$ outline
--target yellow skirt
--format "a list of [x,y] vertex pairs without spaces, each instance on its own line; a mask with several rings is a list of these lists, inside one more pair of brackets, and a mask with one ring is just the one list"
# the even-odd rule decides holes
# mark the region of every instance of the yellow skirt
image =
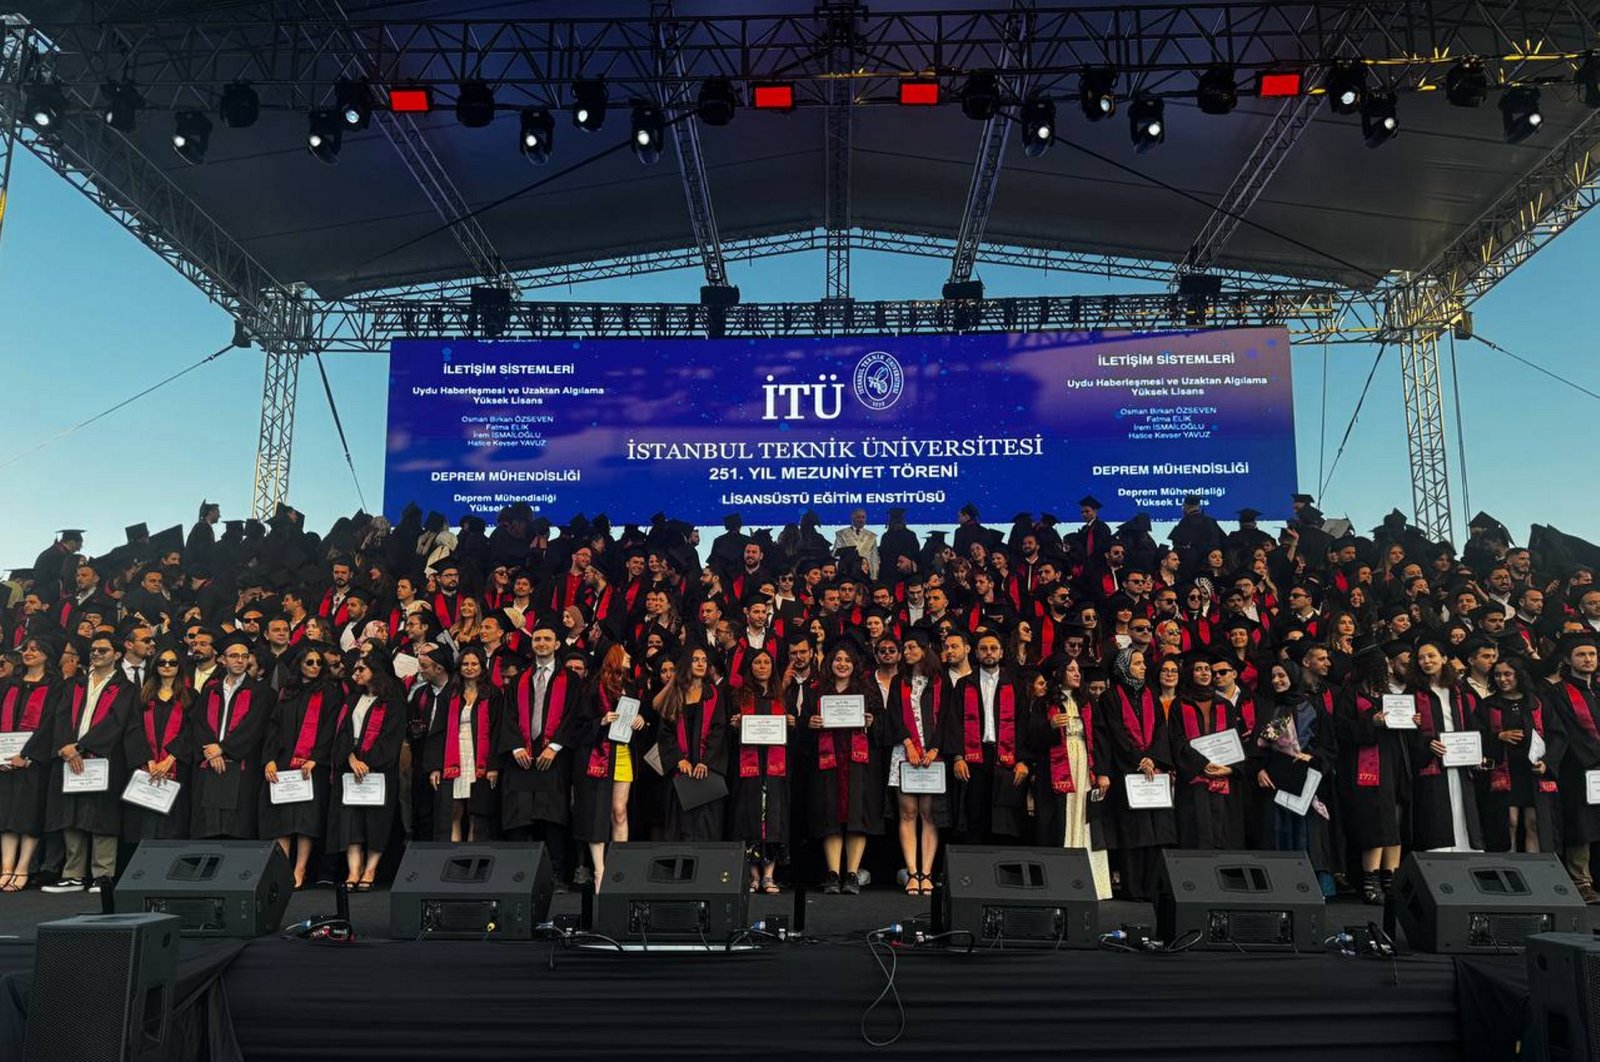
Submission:
[[616,782],[633,782],[633,776],[632,761],[628,745],[617,745],[615,759],[615,767],[612,780]]

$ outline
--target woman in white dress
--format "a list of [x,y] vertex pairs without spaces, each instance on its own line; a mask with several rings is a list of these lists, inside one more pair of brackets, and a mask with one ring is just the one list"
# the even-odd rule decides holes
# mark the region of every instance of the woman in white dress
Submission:
[[1084,693],[1082,667],[1076,658],[1067,658],[1063,661],[1053,660],[1053,682],[1045,695],[1035,703],[1031,718],[1033,747],[1042,751],[1032,773],[1037,844],[1088,850],[1098,899],[1112,898],[1109,864],[1103,847],[1094,841],[1098,824],[1090,821],[1090,809],[1102,804],[1111,783],[1108,766],[1101,766],[1107,750],[1098,749],[1093,701]]
[[435,713],[433,732],[429,735],[426,751],[430,782],[435,792],[435,839],[455,842],[485,840],[489,835],[489,824],[498,820],[498,810],[494,803],[499,772],[495,769],[494,739],[498,728],[500,707],[497,691],[486,679],[486,661],[483,649],[475,644],[464,647],[457,662],[458,679],[443,692],[441,710]]

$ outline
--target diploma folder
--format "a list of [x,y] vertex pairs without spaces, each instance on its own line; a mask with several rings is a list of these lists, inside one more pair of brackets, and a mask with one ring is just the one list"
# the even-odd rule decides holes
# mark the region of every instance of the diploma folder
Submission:
[[726,797],[728,793],[726,782],[721,774],[711,770],[704,779],[697,779],[687,774],[680,773],[673,778],[673,788],[684,811],[692,810]]

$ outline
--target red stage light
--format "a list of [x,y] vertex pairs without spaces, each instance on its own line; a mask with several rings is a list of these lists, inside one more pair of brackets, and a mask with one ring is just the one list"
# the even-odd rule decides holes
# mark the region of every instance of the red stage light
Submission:
[[431,89],[424,87],[410,87],[408,88],[392,88],[389,93],[390,108],[393,113],[426,113],[431,111]]
[[1258,75],[1258,96],[1262,98],[1282,98],[1295,97],[1302,94],[1302,79],[1299,72],[1263,72]]
[[922,80],[902,79],[899,83],[899,104],[910,106],[933,106],[940,104],[940,92],[939,83],[934,80]]
[[757,83],[752,86],[752,105],[759,110],[769,110],[790,111],[795,107],[794,86],[789,83]]

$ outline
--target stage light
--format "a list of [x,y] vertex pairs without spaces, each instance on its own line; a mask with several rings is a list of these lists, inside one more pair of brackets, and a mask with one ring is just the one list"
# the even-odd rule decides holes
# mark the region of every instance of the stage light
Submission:
[[793,84],[785,82],[770,82],[768,83],[757,83],[752,86],[752,103],[755,108],[761,110],[774,110],[786,112],[792,111],[795,106],[795,94]]
[[1023,103],[1021,117],[1024,133],[1024,153],[1030,157],[1038,157],[1044,154],[1054,142],[1056,135],[1056,108],[1053,102],[1043,97],[1033,97]]
[[1368,94],[1361,107],[1361,117],[1364,140],[1369,149],[1379,147],[1398,134],[1397,99],[1395,92]]
[[108,81],[101,88],[101,111],[107,125],[120,132],[133,132],[136,126],[136,113],[143,105],[143,100],[130,81],[118,82]]
[[258,120],[260,108],[259,97],[251,85],[242,81],[228,84],[223,88],[220,99],[219,111],[226,127],[237,129],[251,127]]
[[480,80],[463,81],[459,86],[455,109],[458,122],[467,128],[480,128],[491,124],[495,114],[495,102],[492,90],[487,83]]
[[1488,79],[1480,61],[1475,57],[1468,57],[1455,64],[1445,75],[1445,96],[1451,104],[1460,107],[1478,107],[1486,100],[1488,92]]
[[1141,97],[1134,99],[1129,109],[1130,137],[1138,152],[1142,154],[1165,141],[1164,101],[1158,98]]
[[53,130],[59,127],[68,108],[68,101],[61,87],[54,83],[39,83],[28,87],[25,91],[24,112],[29,123],[41,131]]
[[171,138],[171,142],[177,154],[191,165],[203,162],[208,148],[212,125],[210,121],[201,111],[179,111],[174,118],[174,131]]
[[1353,114],[1359,112],[1367,94],[1367,72],[1364,65],[1356,61],[1344,60],[1335,63],[1325,78],[1324,87],[1331,109],[1338,114]]
[[526,108],[521,111],[521,127],[519,145],[522,154],[532,162],[541,165],[548,162],[553,152],[554,144],[554,120],[548,111],[541,108]]
[[389,91],[389,105],[391,113],[430,113],[432,108],[432,89],[427,86],[392,87]]
[[1573,79],[1583,90],[1585,104],[1591,107],[1600,107],[1600,60],[1592,50],[1586,54]]
[[1208,69],[1199,77],[1197,87],[1197,104],[1201,112],[1212,115],[1226,115],[1234,109],[1237,103],[1237,89],[1234,68],[1224,65],[1217,65]]
[[346,125],[343,113],[332,110],[314,110],[309,113],[307,144],[312,155],[324,163],[331,164],[337,162],[342,145],[342,134]]
[[902,78],[898,85],[898,101],[903,106],[937,106],[940,102],[940,87],[937,80],[927,79]]
[[336,112],[345,129],[350,130],[365,129],[369,126],[372,109],[371,95],[367,82],[341,79],[335,85]]
[[586,131],[593,132],[600,130],[604,124],[607,108],[607,94],[605,83],[600,80],[581,80],[574,83],[572,90],[574,101],[571,111],[574,125]]
[[1519,143],[1529,138],[1541,128],[1543,120],[1540,105],[1540,90],[1530,85],[1508,88],[1500,99],[1499,106],[1501,111],[1505,138],[1508,143]]
[[725,78],[712,78],[702,84],[697,103],[697,112],[701,121],[708,126],[721,127],[730,124],[734,117],[739,103],[738,95],[731,81]]
[[659,160],[664,140],[664,121],[661,111],[653,105],[639,102],[633,109],[631,119],[631,135],[630,144],[635,154],[644,165],[651,165]]
[[1257,74],[1257,97],[1262,98],[1289,98],[1301,96],[1303,89],[1301,74],[1297,71],[1278,72],[1264,71]]
[[1096,69],[1085,69],[1080,76],[1079,93],[1080,106],[1085,116],[1091,121],[1098,121],[1109,117],[1114,114],[1116,107],[1115,85],[1116,81],[1116,71],[1106,68]]
[[1002,95],[1000,83],[994,72],[981,71],[971,75],[961,90],[960,95],[961,108],[965,116],[976,121],[986,121],[994,117],[1000,107]]

